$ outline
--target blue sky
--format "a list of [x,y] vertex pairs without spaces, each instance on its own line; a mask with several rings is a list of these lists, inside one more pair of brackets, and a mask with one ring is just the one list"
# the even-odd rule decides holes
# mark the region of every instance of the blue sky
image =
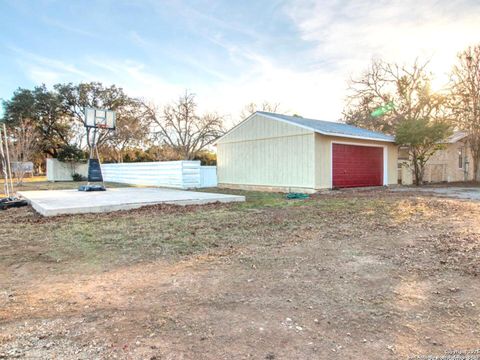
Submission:
[[381,57],[389,61],[410,62],[416,57],[431,59],[431,68],[439,86],[443,83],[458,51],[480,40],[480,2],[475,0],[413,0],[391,1],[365,0],[327,1],[304,0],[280,1],[224,1],[82,0],[0,0],[0,98],[8,99],[17,87],[30,87],[43,83],[49,86],[59,82],[99,81],[124,87],[130,93],[161,105],[173,100],[186,89],[196,93],[201,110],[217,111],[236,121],[243,106],[249,102],[279,102],[283,111],[329,120],[338,120],[343,108],[348,78],[363,71],[373,57]]

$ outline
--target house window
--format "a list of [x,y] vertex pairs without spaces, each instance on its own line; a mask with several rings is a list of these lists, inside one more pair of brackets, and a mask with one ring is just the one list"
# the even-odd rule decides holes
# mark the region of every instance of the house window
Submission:
[[460,148],[458,151],[458,167],[461,169],[463,169],[464,165],[464,153],[463,148]]

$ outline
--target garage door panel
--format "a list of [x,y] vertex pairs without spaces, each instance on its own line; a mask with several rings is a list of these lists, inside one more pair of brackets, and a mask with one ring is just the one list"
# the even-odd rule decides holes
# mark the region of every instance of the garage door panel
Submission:
[[334,187],[350,187],[373,186],[379,186],[383,185],[383,147],[377,147],[363,146],[340,144],[333,144],[332,149],[333,152],[332,157],[333,164],[332,165],[332,182]]

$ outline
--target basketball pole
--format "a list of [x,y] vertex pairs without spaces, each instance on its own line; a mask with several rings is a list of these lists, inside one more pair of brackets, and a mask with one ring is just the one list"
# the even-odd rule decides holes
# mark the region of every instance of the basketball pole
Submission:
[[[113,130],[115,129],[115,112],[107,109],[102,109],[84,108],[84,114],[85,118],[84,126],[86,127],[87,137],[87,143],[89,147],[88,172],[88,180],[87,185],[82,185],[79,187],[79,191],[105,191],[105,181],[103,175],[98,147],[98,142],[101,137],[100,134],[102,129],[106,131]],[[101,182],[102,186],[91,184],[94,182]]]
[[[92,137],[90,141],[89,140],[90,144],[89,160],[89,162],[91,158],[92,160],[94,155],[94,150],[96,142],[95,141],[97,129],[96,127],[93,128]],[[90,185],[90,181],[88,179],[87,185]]]
[[3,130],[5,139],[5,151],[7,167],[8,171],[8,175],[10,180],[10,186],[12,195],[14,195],[13,179],[12,176],[10,158],[9,153],[8,140],[6,126],[4,122],[3,126]]
[[[98,132],[99,128],[94,126],[93,130],[93,134],[91,143],[90,148],[90,152],[89,159],[93,159],[95,156],[99,163],[100,163],[100,158],[98,150],[97,142],[99,137]],[[102,184],[104,187],[105,183],[103,178],[103,174],[101,168],[101,163],[100,165],[100,171],[102,178]],[[88,181],[88,185],[90,185],[90,181]]]
[[97,158],[100,164],[100,171],[102,179],[102,186],[105,186],[105,180],[104,182],[103,172],[101,168],[101,166],[100,157],[98,151],[98,147],[95,147],[95,151],[96,151]]
[[4,190],[7,197],[8,199],[10,196],[10,189],[9,185],[8,174],[6,158],[4,151],[2,136],[2,130],[0,127],[0,154],[2,162],[2,170],[4,177]]

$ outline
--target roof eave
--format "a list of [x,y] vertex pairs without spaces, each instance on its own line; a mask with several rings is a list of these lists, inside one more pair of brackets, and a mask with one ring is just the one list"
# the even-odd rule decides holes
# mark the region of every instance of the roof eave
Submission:
[[285,119],[273,116],[263,113],[259,112],[255,112],[242,121],[231,129],[226,133],[216,140],[216,141],[212,144],[216,146],[222,139],[233,131],[241,126],[249,120],[256,115],[262,116],[274,120],[279,121],[311,131],[322,135],[329,136],[335,136],[355,139],[364,140],[384,142],[391,143],[395,143],[395,139],[383,139],[361,136],[350,135],[339,133],[335,133],[320,131],[317,129],[304,125],[299,124],[292,121],[289,121]]
[[353,135],[349,135],[338,133],[323,132],[311,127],[304,125],[299,124],[285,119],[272,116],[262,113],[257,114],[274,120],[283,122],[315,132],[323,135],[330,136],[334,136],[350,138],[358,139],[363,140],[377,141],[395,143],[394,139],[388,140],[390,139],[381,139],[369,137],[357,136]]
[[363,140],[375,141],[391,143],[395,143],[395,139],[384,139],[368,137],[351,135],[339,133],[335,133],[323,132],[316,130],[312,130],[322,135],[329,136],[333,136],[349,138]]
[[468,137],[468,134],[463,134],[463,135],[455,137],[453,139],[445,141],[445,143],[453,144],[465,139],[466,138]]

